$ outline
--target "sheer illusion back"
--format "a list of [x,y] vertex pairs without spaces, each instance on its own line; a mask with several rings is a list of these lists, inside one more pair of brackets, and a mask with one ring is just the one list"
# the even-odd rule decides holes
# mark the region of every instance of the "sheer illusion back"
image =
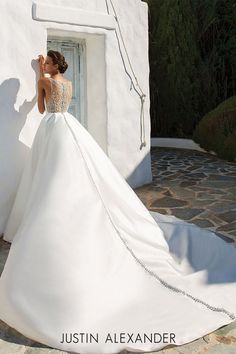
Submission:
[[47,112],[65,112],[68,110],[69,106],[72,96],[72,82],[70,81],[66,81],[64,82],[50,78],[49,79],[51,83],[51,93],[50,98],[46,102],[46,106]]

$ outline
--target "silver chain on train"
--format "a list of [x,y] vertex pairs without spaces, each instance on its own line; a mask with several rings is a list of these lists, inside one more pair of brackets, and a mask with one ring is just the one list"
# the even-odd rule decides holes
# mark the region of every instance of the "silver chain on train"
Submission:
[[156,279],[163,285],[167,288],[173,291],[181,294],[190,298],[195,301],[195,302],[200,303],[205,306],[212,311],[225,313],[226,315],[230,317],[230,319],[235,320],[236,318],[234,314],[228,311],[221,307],[218,307],[212,306],[205,302],[180,289],[173,286],[169,284],[158,276],[158,275],[149,269],[147,267],[134,253],[132,249],[127,245],[127,243],[122,237],[119,231],[115,225],[109,212],[106,207],[102,197],[98,188],[92,177],[90,170],[84,157],[76,137],[73,131],[69,125],[66,118],[64,114],[63,115],[64,117],[67,125],[70,130],[83,157],[86,166],[92,181],[100,197],[104,207],[107,213],[109,218],[120,238],[129,252],[131,253],[134,258],[142,267],[148,274],[152,276]]

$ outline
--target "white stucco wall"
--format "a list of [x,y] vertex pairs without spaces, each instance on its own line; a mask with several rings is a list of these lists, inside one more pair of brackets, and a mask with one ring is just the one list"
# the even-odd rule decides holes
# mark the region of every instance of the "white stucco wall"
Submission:
[[[134,188],[152,181],[150,154],[149,80],[148,45],[148,11],[147,4],[139,0],[112,0],[115,6],[127,49],[136,75],[143,92],[147,95],[144,107],[146,142],[146,146],[140,150],[140,99],[133,88],[130,92],[130,79],[125,71],[113,25],[119,37],[118,27],[109,1],[110,18],[107,14],[106,0],[46,0],[34,1],[38,7],[38,18],[34,19],[37,14],[32,11],[33,0],[22,0],[18,2],[11,0],[1,0],[0,8],[1,29],[0,33],[1,45],[0,102],[0,235],[3,231],[5,223],[13,202],[25,161],[42,116],[37,109],[37,93],[38,65],[36,61],[38,54],[46,55],[47,45],[47,36],[55,34],[60,36],[74,38],[82,38],[86,39],[87,121],[87,128],[109,157],[127,181]],[[120,37],[120,44],[127,70],[135,82]],[[40,9],[40,4],[48,7]]]

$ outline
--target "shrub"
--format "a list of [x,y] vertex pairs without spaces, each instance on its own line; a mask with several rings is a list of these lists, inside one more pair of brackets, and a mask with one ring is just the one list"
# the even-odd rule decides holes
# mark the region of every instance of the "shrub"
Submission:
[[193,140],[200,145],[203,149],[210,152],[211,151],[215,152],[218,157],[225,159],[229,161],[236,161],[236,96],[233,96],[223,102],[212,111],[206,114],[200,121],[196,127],[193,134]]

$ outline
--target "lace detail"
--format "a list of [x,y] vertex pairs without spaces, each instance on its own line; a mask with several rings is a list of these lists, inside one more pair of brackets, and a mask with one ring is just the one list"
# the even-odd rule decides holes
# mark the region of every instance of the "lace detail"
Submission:
[[51,95],[46,105],[47,112],[66,112],[68,109],[72,96],[72,85],[71,81],[68,81],[64,82],[50,78],[49,79],[51,83]]

